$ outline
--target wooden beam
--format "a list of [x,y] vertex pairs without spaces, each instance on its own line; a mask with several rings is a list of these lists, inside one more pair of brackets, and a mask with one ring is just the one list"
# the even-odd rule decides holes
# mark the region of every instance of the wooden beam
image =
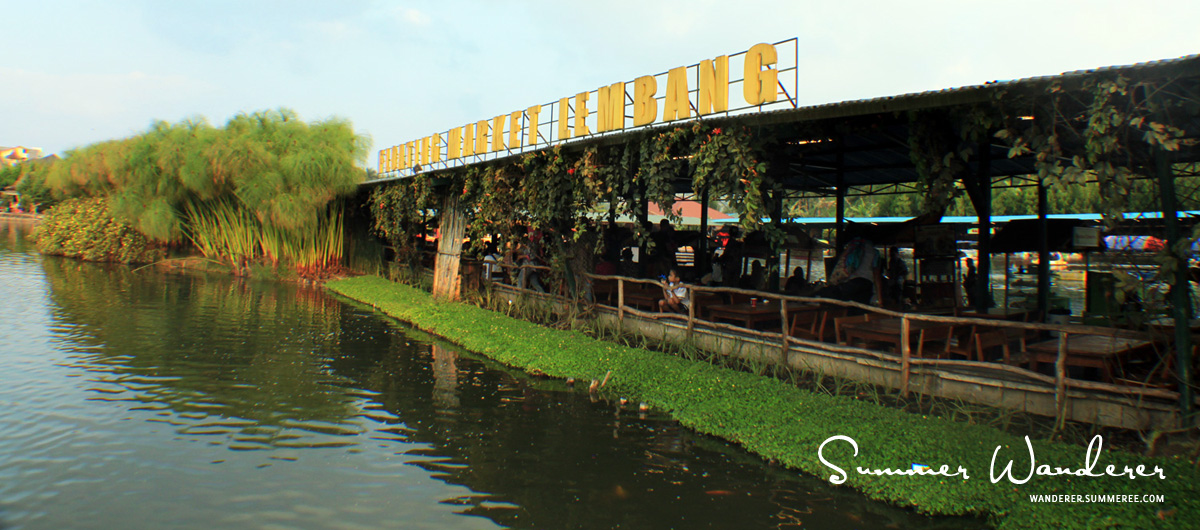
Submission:
[[448,194],[439,213],[439,222],[440,234],[435,264],[433,291],[434,296],[455,299],[459,298],[461,285],[460,270],[460,263],[463,238],[465,234],[466,220],[457,194]]

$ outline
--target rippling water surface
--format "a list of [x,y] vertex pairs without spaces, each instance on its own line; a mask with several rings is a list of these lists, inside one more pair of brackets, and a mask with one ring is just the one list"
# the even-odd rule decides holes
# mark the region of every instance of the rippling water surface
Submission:
[[24,239],[29,224],[0,220],[0,529],[129,528],[563,528],[859,528],[962,527],[963,521],[933,520],[864,500],[851,492],[771,466],[724,443],[688,432],[659,414],[640,415],[557,382],[531,379],[396,325],[368,310],[296,286],[96,264],[39,256]]

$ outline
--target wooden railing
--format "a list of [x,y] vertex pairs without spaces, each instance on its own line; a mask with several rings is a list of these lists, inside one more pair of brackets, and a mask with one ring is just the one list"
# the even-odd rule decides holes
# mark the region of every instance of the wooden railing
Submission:
[[[690,301],[686,315],[639,310],[626,304],[627,284],[654,286],[659,289],[667,289],[661,281],[614,275],[585,274],[592,281],[616,281],[616,311],[618,321],[623,322],[627,315],[653,320],[683,320],[689,340],[694,336],[697,322],[701,322],[709,329],[725,331],[780,343],[780,360],[786,367],[792,346],[816,347],[826,351],[872,355],[881,359],[896,359],[895,355],[844,345],[808,340],[791,336],[788,302],[806,303],[851,308],[881,316],[900,319],[899,362],[901,395],[908,396],[914,365],[968,365],[979,366],[980,362],[922,358],[913,355],[911,347],[912,338],[911,323],[915,321],[942,323],[954,326],[985,326],[1037,332],[1057,332],[1058,352],[1052,378],[1030,370],[999,363],[986,363],[996,369],[1053,385],[1059,427],[1065,421],[1069,387],[1111,392],[1120,390],[1115,385],[1067,378],[1067,342],[1071,335],[1093,335],[1148,340],[1146,333],[1123,329],[1069,324],[1055,324],[1013,321],[990,318],[909,313],[853,302],[807,296],[798,296],[729,287],[715,287],[688,285]],[[697,293],[733,294],[780,302],[780,327],[778,332],[760,330],[699,318],[697,314]],[[1129,387],[1127,392],[1138,396],[1178,400],[1178,393],[1164,389]],[[527,268],[550,272],[550,267],[537,265],[518,265],[497,263],[506,270]],[[515,285],[508,287],[520,291]]]

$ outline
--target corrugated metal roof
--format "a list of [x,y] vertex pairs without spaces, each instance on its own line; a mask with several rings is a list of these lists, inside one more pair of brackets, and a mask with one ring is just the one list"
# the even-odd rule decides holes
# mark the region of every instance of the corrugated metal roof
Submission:
[[[1175,69],[1200,75],[1200,53],[1176,58],[1066,72],[1058,75],[1039,76],[896,95],[758,112],[749,109],[720,116],[709,116],[701,119],[713,123],[736,123],[756,126],[847,118],[986,102],[999,90],[1034,89],[1051,82],[1081,80],[1094,75],[1121,72],[1136,74]],[[843,175],[848,185],[859,186],[915,181],[917,173],[910,163],[907,146],[898,144],[892,147],[857,152],[851,157],[843,157]],[[833,151],[823,154],[806,153],[797,176],[789,177],[786,186],[792,189],[819,189],[833,186],[830,178],[836,165]],[[691,120],[680,122],[667,122],[640,129],[607,133],[562,144],[566,147],[580,148],[590,145],[610,145],[625,142],[631,137],[678,126]],[[993,148],[991,160],[993,175],[1028,174],[1032,168],[1031,162],[1008,159],[1003,149]],[[390,176],[366,182],[371,184],[404,178],[400,176]],[[490,162],[517,155],[513,154],[482,161]]]
[[1172,67],[1192,67],[1200,69],[1200,53],[1176,58],[1150,61],[1126,65],[1110,66],[1066,72],[1061,74],[1029,77],[1014,80],[992,81],[981,84],[871,98],[862,99],[762,112],[752,115],[763,121],[774,122],[776,118],[801,117],[800,121],[908,110],[930,106],[951,105],[987,101],[996,90],[1026,87],[1060,81],[1085,78],[1092,75],[1124,71],[1135,72]]
[[[914,217],[904,217],[847,217],[845,221],[854,223],[877,224],[898,223],[912,221]],[[836,217],[795,217],[784,219],[785,223],[808,225],[836,225]],[[1100,213],[1079,213],[1077,214],[1048,214],[1046,219],[1058,219],[1100,222],[1103,217]],[[943,216],[938,222],[948,224],[977,224],[978,216]],[[1019,220],[1036,220],[1038,215],[999,215],[991,217],[991,222],[996,224]],[[1128,220],[1147,219],[1162,219],[1162,212],[1127,212],[1122,215]],[[1177,212],[1177,217],[1181,218],[1192,217],[1200,217],[1200,210],[1182,210]],[[726,224],[739,222],[739,217],[731,215],[728,219],[710,220],[714,224]],[[770,222],[769,218],[764,218],[762,222]]]

